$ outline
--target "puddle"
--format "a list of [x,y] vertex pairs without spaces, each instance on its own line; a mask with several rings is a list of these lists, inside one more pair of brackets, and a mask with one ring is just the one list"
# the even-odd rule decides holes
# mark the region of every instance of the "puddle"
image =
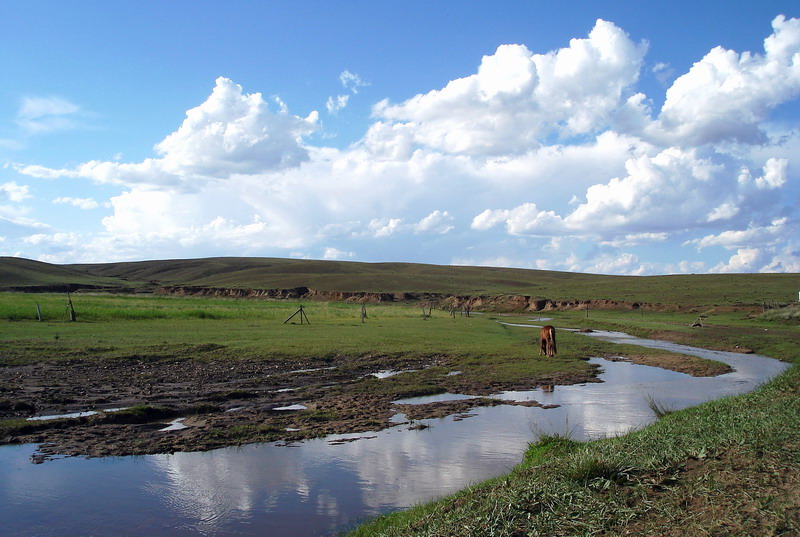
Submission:
[[288,372],[290,374],[306,373],[311,372],[331,370],[336,369],[336,366],[331,366],[329,367],[324,367],[304,369],[293,370]]
[[403,413],[397,413],[390,417],[388,421],[391,423],[398,424],[405,423],[408,421],[405,414]]
[[97,411],[84,411],[69,413],[54,415],[37,416],[26,418],[27,421],[42,421],[58,419],[72,419],[97,415],[101,413],[111,413],[125,410],[129,407],[123,407],[121,408],[113,408]]
[[[506,472],[519,462],[529,442],[535,441],[538,432],[569,432],[576,440],[618,435],[655,421],[645,396],[677,410],[725,395],[747,392],[789,366],[761,356],[709,351],[611,333],[596,332],[586,335],[712,358],[730,364],[736,371],[715,377],[697,377],[637,364],[590,359],[602,368],[601,383],[569,386],[550,386],[528,391],[502,392],[493,397],[518,401],[535,400],[544,405],[560,405],[550,409],[505,405],[472,409],[469,419],[459,421],[457,416],[420,421],[426,428],[393,427],[379,432],[335,436],[296,443],[255,444],[201,453],[91,459],[69,458],[38,465],[29,462],[36,445],[0,447],[0,513],[4,537],[83,535],[148,535],[154,537],[202,535],[206,537],[274,535],[285,537],[332,536],[359,520],[424,502]],[[397,401],[404,404],[471,398],[456,394],[442,394],[433,398],[416,398]],[[391,423],[405,423],[405,416],[398,412]],[[304,410],[304,405],[290,405],[283,410]]]
[[276,407],[271,410],[280,411],[294,411],[307,410],[308,407],[304,405],[300,404],[293,404],[288,406]]
[[370,375],[376,377],[376,378],[381,379],[387,378],[398,374],[402,371],[384,370],[384,371],[380,371],[375,373],[371,373]]
[[179,418],[172,421],[168,426],[161,429],[158,431],[165,432],[181,430],[188,428],[189,427],[182,422],[187,418]]
[[393,401],[393,403],[398,404],[420,405],[423,404],[463,400],[479,398],[479,396],[460,394],[446,393],[427,396],[421,396],[409,398]]
[[391,377],[399,374],[418,371],[417,369],[411,369],[409,370],[385,370],[379,371],[375,373],[371,373],[371,374],[367,376],[372,376],[379,379],[383,379]]

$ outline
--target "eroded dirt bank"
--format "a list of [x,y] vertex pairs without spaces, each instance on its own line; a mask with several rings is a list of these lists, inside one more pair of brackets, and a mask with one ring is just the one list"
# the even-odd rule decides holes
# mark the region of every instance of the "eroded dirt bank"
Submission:
[[509,312],[531,312],[550,311],[558,309],[657,309],[661,308],[674,309],[682,309],[674,305],[665,306],[639,302],[631,302],[612,300],[553,300],[525,295],[459,295],[432,293],[383,293],[332,291],[319,290],[307,287],[264,289],[220,288],[196,286],[165,286],[154,289],[156,294],[229,298],[278,299],[298,299],[351,302],[358,303],[417,302],[434,305],[441,308],[469,308],[476,311]]

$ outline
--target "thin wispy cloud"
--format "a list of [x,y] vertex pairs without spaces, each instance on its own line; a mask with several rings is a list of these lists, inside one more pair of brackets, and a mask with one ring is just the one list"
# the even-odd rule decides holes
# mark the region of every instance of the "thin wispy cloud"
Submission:
[[78,124],[76,117],[80,111],[80,107],[60,97],[24,97],[21,103],[17,114],[16,123],[26,132],[32,134],[44,133],[75,128]]

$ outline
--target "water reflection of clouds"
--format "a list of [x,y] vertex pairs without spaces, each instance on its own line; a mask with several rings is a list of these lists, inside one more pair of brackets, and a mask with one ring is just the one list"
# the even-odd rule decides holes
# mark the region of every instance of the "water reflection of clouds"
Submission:
[[194,520],[198,531],[203,534],[215,534],[218,522],[227,518],[236,511],[243,516],[252,511],[254,504],[253,490],[257,480],[250,472],[248,467],[236,464],[237,457],[220,457],[214,452],[202,454],[183,453],[149,458],[151,462],[163,475],[164,483],[150,490],[158,495],[176,512],[184,519]]
[[157,488],[150,488],[151,492],[158,495],[180,516],[195,521],[197,530],[204,534],[220,534],[220,525],[233,518],[251,518],[256,511],[261,514],[285,510],[290,504],[305,505],[305,510],[312,512],[321,511],[328,516],[338,515],[336,499],[319,492],[316,481],[308,474],[314,471],[314,465],[305,460],[297,448],[283,448],[272,445],[253,445],[240,448],[229,448],[206,453],[179,453],[167,456],[155,456],[148,459],[163,475],[165,484]]
[[537,408],[532,409],[531,416],[533,420],[531,427],[537,433],[567,435],[577,440],[581,440],[620,435],[634,427],[642,425],[648,417],[638,400],[638,394],[621,389],[618,383],[616,387],[607,384],[590,383],[572,386],[556,386],[551,393],[540,389],[523,392],[504,392],[496,397],[519,401],[535,400],[545,405],[558,405],[558,407],[545,409]]
[[[470,448],[465,445],[453,445],[447,442],[449,453],[444,453],[445,447],[429,441],[432,436],[439,436],[433,430],[411,434],[396,435],[389,450],[370,450],[361,454],[361,458],[366,462],[358,469],[362,482],[368,483],[373,492],[366,500],[371,507],[378,508],[388,506],[405,507],[430,495],[435,483],[439,483],[446,487],[447,483],[463,475],[455,461],[465,461],[470,455]],[[428,465],[428,472],[420,470]],[[384,488],[381,484],[390,485]]]
[[[431,428],[419,432],[404,430],[403,426],[378,433],[372,438],[335,446],[319,440],[308,441],[293,449],[268,445],[222,450],[204,454],[181,454],[153,457],[152,462],[163,474],[168,485],[149,489],[151,493],[160,495],[177,514],[195,521],[197,530],[205,534],[219,533],[219,524],[236,512],[236,517],[250,517],[254,510],[280,512],[289,509],[335,520],[342,518],[341,505],[361,504],[359,516],[373,515],[391,509],[403,508],[454,491],[502,472],[517,463],[525,446],[533,437],[526,414],[529,409],[518,407],[496,407],[489,415],[470,418],[471,428],[449,418],[430,420]],[[499,423],[517,424],[510,433],[495,433]]]
[[469,426],[465,427],[463,422],[454,422],[452,418],[425,420],[431,427],[422,431],[394,431],[367,442],[357,442],[347,446],[352,452],[349,457],[360,462],[356,467],[362,484],[370,491],[363,499],[374,510],[407,507],[423,501],[449,493],[502,472],[520,461],[523,448],[532,436],[527,426],[497,435],[497,421],[509,426],[509,421],[519,423],[525,409],[518,407],[495,407],[492,412],[469,418]]

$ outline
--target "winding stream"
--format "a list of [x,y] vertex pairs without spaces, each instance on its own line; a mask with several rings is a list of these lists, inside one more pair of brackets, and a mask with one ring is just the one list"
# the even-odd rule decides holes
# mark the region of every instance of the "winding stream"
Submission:
[[[788,365],[766,357],[705,350],[609,332],[593,332],[586,336],[679,352],[722,361],[732,366],[736,371],[716,377],[698,378],[652,367],[593,358],[602,368],[601,383],[557,387],[552,391],[504,392],[495,396],[503,399],[532,400],[559,407],[549,409],[504,405],[471,410],[468,419],[453,417],[425,421],[427,430],[410,430],[407,424],[368,434],[335,436],[293,444],[259,444],[200,453],[93,459],[68,458],[37,465],[29,461],[36,445],[0,447],[0,526],[5,537],[52,536],[238,536],[277,535],[288,537],[332,535],[369,516],[404,508],[446,494],[503,473],[518,463],[528,443],[535,440],[538,432],[569,432],[576,440],[621,434],[649,423],[654,419],[646,401],[647,395],[675,410],[727,395],[748,391],[785,370]],[[402,402],[428,402],[429,397]]]

